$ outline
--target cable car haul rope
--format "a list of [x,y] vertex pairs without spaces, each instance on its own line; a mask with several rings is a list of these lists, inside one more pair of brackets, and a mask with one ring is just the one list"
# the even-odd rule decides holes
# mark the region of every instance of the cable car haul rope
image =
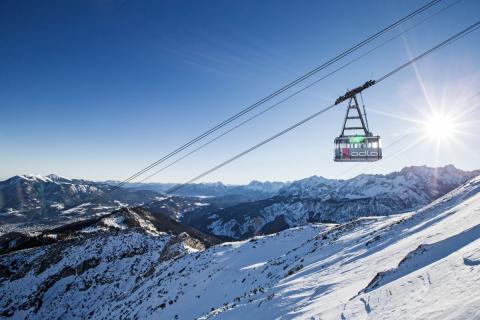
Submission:
[[423,6],[413,11],[407,15],[372,35],[319,66],[280,88],[276,91],[258,101],[244,109],[193,139],[178,148],[127,178],[116,185],[110,190],[109,194],[122,187],[122,186],[140,176],[179,153],[207,137],[208,136],[242,116],[255,109],[284,92],[316,74],[331,65],[373,41],[389,31],[399,26],[441,2],[441,0],[432,0]]
[[[334,104],[324,108],[280,132],[182,184],[175,186],[166,192],[173,193],[188,184],[194,182],[275,139],[328,111],[344,101],[349,100],[341,135],[335,139],[335,161],[376,161],[382,158],[380,137],[372,134],[369,129],[364,106],[362,101],[363,114],[356,96],[366,89],[386,79],[402,69],[434,51],[455,41],[478,28],[480,25],[479,21],[425,52],[388,73],[376,80],[370,80],[361,86],[349,91],[337,99]],[[441,0],[433,0],[360,42],[354,46],[291,82],[269,95],[244,109],[193,139],[124,180],[113,186],[111,190],[91,201],[97,201],[108,196],[129,182],[143,175],[155,167],[169,159],[244,115],[299,84],[331,65],[373,41],[389,31],[399,26],[441,2]],[[144,181],[227,134],[291,98],[358,60],[440,13],[457,4],[463,0],[458,0],[443,8],[364,53],[293,93],[224,132],[196,148],[140,181]],[[355,127],[347,127],[347,121],[356,119],[360,120],[361,126]],[[345,135],[345,131],[355,130],[363,130],[362,134]],[[361,148],[371,149],[366,157]],[[348,141],[349,152],[343,152],[346,145]],[[350,111],[356,111],[356,115],[350,116]],[[361,150],[351,150],[356,148]]]
[[[431,53],[461,38],[474,31],[480,27],[480,21],[478,21],[435,46],[387,73],[376,80],[370,80],[361,86],[349,91],[344,95],[338,98],[335,103],[320,110],[306,118],[285,129],[280,132],[225,161],[184,183],[176,186],[166,192],[170,194],[177,191],[185,186],[198,180],[228,164],[258,148],[293,130],[333,108],[339,104],[349,99],[351,100],[355,98],[356,94],[360,94],[364,90],[383,81],[408,66],[425,57]],[[348,139],[352,138],[351,143],[360,142],[360,138],[356,141],[354,136]],[[376,136],[378,144],[378,148],[381,149],[380,141],[380,137]],[[373,143],[376,140],[369,140]],[[381,157],[381,153],[377,157]]]

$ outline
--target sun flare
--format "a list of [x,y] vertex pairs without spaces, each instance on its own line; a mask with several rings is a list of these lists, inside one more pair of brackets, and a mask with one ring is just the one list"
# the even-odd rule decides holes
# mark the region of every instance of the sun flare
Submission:
[[455,123],[454,118],[444,114],[433,114],[425,123],[425,130],[427,135],[431,138],[438,141],[447,140],[452,138],[455,132]]

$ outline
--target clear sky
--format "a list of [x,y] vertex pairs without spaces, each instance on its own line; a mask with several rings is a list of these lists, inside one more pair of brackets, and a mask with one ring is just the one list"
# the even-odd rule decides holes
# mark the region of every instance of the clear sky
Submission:
[[[247,106],[422,5],[428,1],[192,1],[32,1],[0,0],[0,179],[23,173],[55,173],[66,176],[99,180],[125,178]],[[333,162],[333,139],[340,133],[345,107],[340,106],[283,137],[223,168],[202,180],[241,184],[253,180],[291,180],[317,175],[333,178],[346,178],[362,173],[385,173],[410,165],[442,165],[451,163],[462,169],[480,169],[479,131],[480,115],[479,97],[467,99],[480,91],[480,29],[368,90],[364,94],[371,130],[383,137],[385,160],[372,164],[339,164]],[[155,177],[150,181],[183,182],[331,103],[346,90],[378,77],[478,20],[480,9],[480,0],[464,0],[308,90]],[[437,142],[430,138],[414,145],[420,134],[411,133],[426,128],[417,121],[428,120],[428,113],[444,113],[449,125],[455,125],[455,132]],[[318,75],[316,79],[399,32],[401,27]],[[405,28],[456,1],[445,0],[401,28]]]

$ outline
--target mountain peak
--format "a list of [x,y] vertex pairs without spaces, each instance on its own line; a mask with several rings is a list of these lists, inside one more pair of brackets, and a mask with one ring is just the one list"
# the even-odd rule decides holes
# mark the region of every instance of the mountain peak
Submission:
[[58,175],[54,174],[50,174],[45,177],[47,178],[54,182],[71,182],[72,180],[72,179]]
[[34,181],[47,182],[51,182],[51,179],[48,178],[48,176],[44,176],[39,174],[24,174],[22,175],[16,175],[6,180],[17,181],[21,181],[19,180],[27,181],[31,181],[36,182]]
[[424,165],[418,166],[408,166],[401,169],[400,172],[404,173],[409,172],[417,173],[420,172],[436,172],[434,171],[441,172],[445,171],[450,172],[464,172],[463,170],[456,168],[453,164],[449,164],[442,167],[432,167]]

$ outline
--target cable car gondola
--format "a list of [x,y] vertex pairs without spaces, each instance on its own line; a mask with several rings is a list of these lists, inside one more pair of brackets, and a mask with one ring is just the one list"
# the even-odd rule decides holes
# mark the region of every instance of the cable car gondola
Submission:
[[[338,104],[344,101],[349,100],[343,125],[341,135],[335,138],[334,143],[334,162],[372,162],[382,159],[382,152],[381,139],[379,135],[374,136],[369,130],[365,107],[362,102],[363,114],[357,99],[357,94],[361,95],[361,91],[376,83],[372,80],[359,87],[349,91],[345,95],[338,98],[334,104]],[[348,124],[356,121],[356,124]]]

